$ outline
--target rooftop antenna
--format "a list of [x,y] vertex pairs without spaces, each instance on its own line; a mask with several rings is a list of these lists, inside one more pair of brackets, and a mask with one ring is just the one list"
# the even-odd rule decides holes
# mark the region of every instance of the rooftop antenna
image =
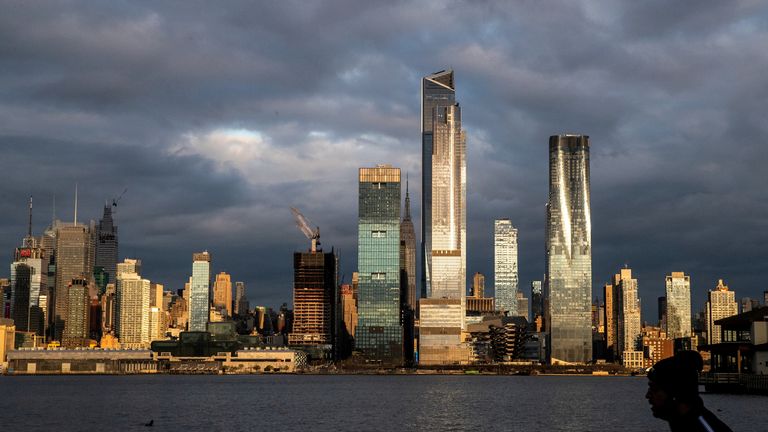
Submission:
[[28,237],[32,237],[32,217],[33,203],[33,199],[31,195],[30,194],[29,203],[29,211],[28,232]]
[[76,183],[75,186],[75,191],[74,210],[74,225],[77,225],[77,220],[78,200],[78,183]]

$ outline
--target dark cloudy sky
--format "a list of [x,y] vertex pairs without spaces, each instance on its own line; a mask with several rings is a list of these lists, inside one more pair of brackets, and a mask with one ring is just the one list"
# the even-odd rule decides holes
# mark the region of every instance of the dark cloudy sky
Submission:
[[[341,251],[341,268],[348,282],[356,266],[357,168],[386,162],[400,167],[415,179],[420,177],[419,77],[453,67],[468,140],[468,275],[480,271],[493,278],[492,219],[509,217],[520,230],[520,279],[525,288],[544,271],[544,205],[547,199],[548,135],[569,132],[591,135],[594,292],[626,262],[638,276],[645,320],[656,321],[655,303],[671,270],[692,274],[694,309],[702,308],[707,292],[722,277],[739,296],[759,296],[768,286],[768,118],[768,6],[758,1],[662,1],[624,2],[574,1],[325,2],[305,1],[34,2],[1,0],[0,7],[0,249],[7,262],[25,232],[27,195],[35,196],[34,230],[38,235],[50,221],[54,194],[58,218],[71,220],[74,183],[80,183],[80,218],[99,219],[104,202],[129,188],[119,206],[120,256],[142,258],[145,277],[179,289],[191,271],[191,253],[207,248],[213,255],[213,267],[248,283],[250,303],[276,306],[291,299],[292,252],[308,246],[287,208],[296,205],[321,229],[323,246]],[[410,183],[414,203],[419,203],[420,183]]]

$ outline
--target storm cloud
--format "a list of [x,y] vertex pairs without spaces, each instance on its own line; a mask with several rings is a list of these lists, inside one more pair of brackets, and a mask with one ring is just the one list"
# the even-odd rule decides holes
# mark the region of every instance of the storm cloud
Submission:
[[207,248],[213,255],[213,267],[247,283],[251,304],[274,306],[291,301],[292,251],[305,249],[308,243],[295,227],[288,206],[297,206],[321,229],[323,246],[340,251],[341,271],[348,281],[356,266],[357,168],[388,162],[409,173],[414,216],[419,221],[420,171],[419,86],[422,75],[453,67],[468,140],[468,274],[483,272],[492,286],[493,265],[492,220],[507,217],[520,229],[520,281],[524,290],[544,272],[544,232],[549,134],[580,132],[592,137],[593,295],[621,267],[627,263],[638,277],[645,321],[656,322],[655,298],[663,294],[665,273],[682,270],[692,275],[694,310],[699,310],[720,277],[740,296],[761,297],[768,268],[768,191],[765,102],[768,98],[768,6],[756,1],[632,2],[608,5],[595,1],[267,2],[52,2],[0,1],[0,146],[1,151],[0,247],[7,262],[26,231],[26,196],[35,198],[34,232],[39,234],[52,219],[54,195],[58,219],[71,220],[75,182],[80,190],[79,219],[99,219],[103,204],[128,189],[117,210],[121,257],[142,258],[146,278],[180,289],[191,272],[191,253]]

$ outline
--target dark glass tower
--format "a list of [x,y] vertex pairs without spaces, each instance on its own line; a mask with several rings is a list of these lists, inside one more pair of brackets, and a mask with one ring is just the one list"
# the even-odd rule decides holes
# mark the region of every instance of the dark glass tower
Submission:
[[551,136],[549,142],[549,200],[547,206],[546,245],[546,279],[545,283],[546,311],[546,327],[549,340],[547,345],[549,362],[586,363],[592,359],[591,314],[591,237],[589,159],[589,136],[567,134]]
[[355,336],[355,348],[368,358],[373,360],[391,364],[401,364],[403,359],[403,328],[401,323],[400,258],[400,197],[401,190],[400,169],[385,165],[379,165],[374,168],[360,168],[359,174],[358,263],[359,282],[358,307],[358,324]]
[[112,215],[112,209],[110,205],[105,205],[102,219],[100,221],[97,229],[96,238],[95,267],[102,267],[107,275],[106,283],[114,283],[116,279],[116,267],[118,259],[118,232],[117,227],[114,223]]
[[405,214],[400,225],[400,288],[403,331],[404,360],[408,364],[413,363],[414,343],[414,320],[417,303],[416,284],[416,242],[414,228],[411,216],[410,200],[408,188],[408,182],[406,182]]

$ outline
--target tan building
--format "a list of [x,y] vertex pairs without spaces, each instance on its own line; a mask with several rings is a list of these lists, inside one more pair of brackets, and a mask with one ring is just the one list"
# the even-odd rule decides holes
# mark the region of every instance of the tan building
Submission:
[[480,298],[484,297],[485,278],[482,273],[476,272],[473,277],[473,281],[471,297]]
[[231,277],[228,273],[222,272],[216,275],[213,290],[213,304],[216,309],[227,311],[221,315],[228,317],[233,316],[232,286]]
[[146,279],[142,279],[136,271],[140,268],[140,261],[127,259],[122,263],[117,263],[118,273],[116,292],[116,335],[122,347],[140,349],[148,347],[151,341],[150,328],[151,321],[150,298],[150,290],[151,282]]
[[617,309],[617,320],[616,324],[617,336],[617,344],[618,352],[634,352],[638,350],[641,339],[641,319],[640,300],[638,296],[638,283],[637,279],[632,278],[632,270],[626,267],[621,269],[619,273],[615,275],[613,283],[616,296],[616,301],[614,305]]
[[721,342],[721,326],[714,324],[717,320],[738,314],[738,304],[735,299],[735,292],[729,290],[728,286],[724,285],[723,281],[721,278],[714,290],[709,291],[706,305],[707,321],[707,344],[717,344]]
[[607,353],[610,359],[614,359],[618,357],[617,342],[617,328],[616,326],[617,318],[616,295],[614,285],[610,283],[604,285],[604,295],[605,303],[604,310],[605,336],[607,349]]
[[462,334],[463,314],[456,313],[464,309],[461,299],[451,299],[423,298],[419,300],[420,317],[419,340],[419,365],[467,364],[471,361],[473,356],[471,347],[464,343]]
[[466,312],[471,313],[489,314],[495,312],[495,300],[493,297],[487,298],[479,297],[467,297],[466,302]]
[[15,326],[13,320],[5,318],[0,318],[0,369],[5,370],[7,362],[7,352],[14,350],[15,338]]
[[62,346],[67,348],[84,347],[89,346],[90,314],[90,307],[91,301],[89,293],[90,288],[88,279],[80,277],[72,280],[68,285],[67,290],[67,314],[62,339]]
[[668,338],[665,330],[659,327],[644,326],[641,331],[643,352],[644,354],[643,367],[646,369],[653,366],[656,362],[674,355],[674,341]]
[[340,296],[341,304],[342,320],[348,334],[353,338],[354,338],[358,320],[357,306],[352,284],[343,284],[341,288]]

